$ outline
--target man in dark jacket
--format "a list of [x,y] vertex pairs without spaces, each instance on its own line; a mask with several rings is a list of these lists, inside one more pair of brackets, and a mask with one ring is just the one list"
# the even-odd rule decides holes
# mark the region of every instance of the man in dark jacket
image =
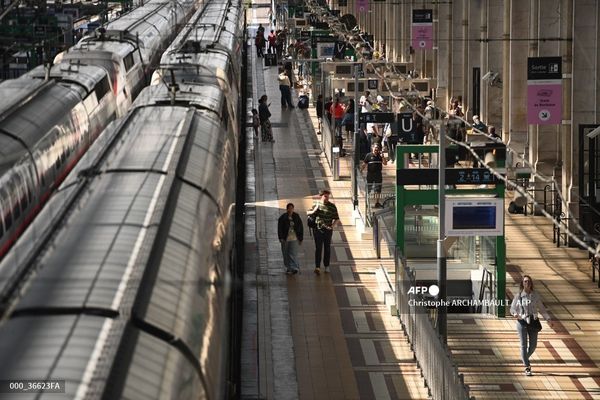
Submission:
[[289,275],[298,273],[300,268],[299,255],[299,248],[303,240],[303,224],[301,219],[298,214],[294,212],[294,204],[288,203],[286,207],[286,212],[279,217],[278,224],[278,237],[281,245],[286,273]]

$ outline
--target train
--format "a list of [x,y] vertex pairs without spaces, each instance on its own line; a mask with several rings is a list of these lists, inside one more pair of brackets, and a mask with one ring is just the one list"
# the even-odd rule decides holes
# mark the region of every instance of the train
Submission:
[[128,13],[83,39],[69,50],[57,55],[52,66],[39,66],[19,78],[0,83],[0,258],[2,258],[77,162],[107,125],[116,118],[124,116],[137,95],[147,83],[160,57],[184,22],[192,15],[199,3],[194,0],[153,0]]
[[[241,119],[246,119],[241,96],[241,68],[245,53],[245,12],[240,0],[213,0],[198,11],[164,54],[159,65],[157,84],[144,88],[125,116],[112,122],[89,149],[0,264],[0,379],[55,379],[63,385],[61,398],[84,399],[219,399],[236,397],[235,381],[230,374],[232,318],[231,296],[234,290],[236,195]],[[14,394],[17,399],[56,398],[57,394],[34,392]]]

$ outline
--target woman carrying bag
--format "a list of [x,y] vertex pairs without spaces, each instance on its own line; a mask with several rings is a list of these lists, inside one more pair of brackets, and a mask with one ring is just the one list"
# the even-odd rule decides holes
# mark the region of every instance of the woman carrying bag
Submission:
[[519,334],[522,360],[525,367],[525,373],[528,377],[532,375],[530,363],[529,359],[536,349],[538,334],[541,329],[541,324],[538,318],[538,311],[542,314],[550,326],[552,326],[551,319],[544,306],[538,293],[534,291],[534,287],[532,279],[529,275],[524,275],[523,279],[520,284],[519,291],[514,298],[510,310],[511,314],[517,318],[517,330]]

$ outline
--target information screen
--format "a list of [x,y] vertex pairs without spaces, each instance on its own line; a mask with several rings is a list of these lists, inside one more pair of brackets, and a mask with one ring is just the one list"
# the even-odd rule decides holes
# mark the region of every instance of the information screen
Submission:
[[453,213],[453,229],[495,229],[496,225],[496,205],[490,206],[478,206],[470,207],[456,206],[452,209]]
[[445,207],[446,212],[445,219],[445,236],[500,236],[504,234],[504,203],[502,198],[479,197],[461,197],[447,196]]

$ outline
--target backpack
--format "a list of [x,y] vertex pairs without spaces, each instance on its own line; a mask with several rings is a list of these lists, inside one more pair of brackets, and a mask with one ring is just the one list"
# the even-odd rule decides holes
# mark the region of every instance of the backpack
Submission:
[[316,221],[316,217],[314,214],[312,215],[307,216],[307,226],[312,229],[316,229],[317,228]]
[[307,109],[309,106],[309,100],[308,96],[304,95],[301,95],[299,98],[298,104],[297,105],[299,109]]

